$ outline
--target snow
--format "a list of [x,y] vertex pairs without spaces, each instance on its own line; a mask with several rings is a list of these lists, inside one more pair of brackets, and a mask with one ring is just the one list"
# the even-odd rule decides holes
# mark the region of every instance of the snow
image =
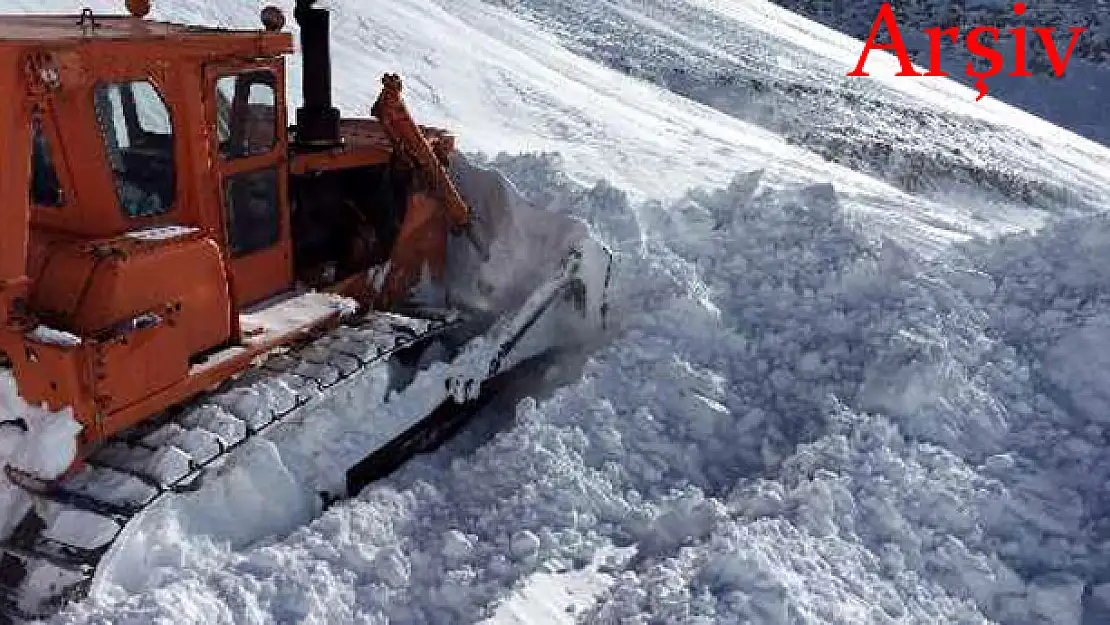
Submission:
[[27,339],[41,344],[62,347],[76,347],[81,345],[81,341],[80,337],[68,332],[52,328],[40,324],[25,335]]
[[[52,479],[59,476],[68,468],[76,454],[76,437],[81,428],[68,409],[57,413],[27,405],[19,396],[11,372],[0,368],[0,469],[10,466],[44,479]],[[0,473],[0,536],[7,536],[33,503],[25,492],[10,482],[5,471]]]
[[[1057,45],[1062,51],[1070,39],[1069,27],[1084,26],[1090,29],[1080,36],[1063,77],[1051,75],[1043,47],[1036,36],[1027,37],[1028,63],[1035,75],[1031,77],[1012,77],[1006,70],[988,79],[990,95],[1104,144],[1110,139],[1110,115],[1102,104],[1110,87],[1110,73],[1106,64],[1110,23],[1106,19],[1105,2],[1045,2],[1027,3],[1028,12],[1020,18],[1013,11],[1014,2],[989,0],[959,5],[943,0],[939,2],[921,1],[897,8],[900,30],[911,54],[921,67],[928,67],[928,43],[921,31],[947,21],[956,7],[962,6],[966,11],[965,17],[956,20],[963,35],[977,25],[992,25],[1001,28],[1001,41],[993,47],[1003,52],[1012,71],[1014,42],[1006,30],[1015,27],[1055,27]],[[805,0],[778,0],[778,4],[791,8],[858,38],[866,38],[876,17],[879,4],[868,0],[843,2],[832,12],[828,3]],[[965,68],[970,56],[962,42],[958,45],[942,45],[942,68],[952,73],[953,79],[970,85],[977,79],[967,75]]]
[[[560,173],[526,157],[503,163],[506,170],[530,170],[537,194],[562,189],[556,203],[619,225],[634,214],[649,226],[625,245],[617,305],[625,335],[589,360],[580,378],[542,403],[526,400],[510,426],[472,452],[423,458],[281,539],[174,560],[143,592],[125,599],[107,592],[66,615],[71,621],[98,622],[179,618],[185,601],[190,622],[448,622],[520,618],[559,623],[550,606],[575,606],[575,622],[917,622],[1071,623],[1081,614],[1084,582],[1099,570],[1101,538],[1082,520],[1102,506],[1105,466],[1097,423],[1065,410],[1029,379],[1047,361],[1016,354],[1019,346],[1058,360],[1057,340],[1066,340],[1076,320],[1060,317],[1055,325],[1011,324],[1016,319],[1063,311],[1067,292],[1109,303],[1101,277],[1110,249],[1110,222],[1095,216],[1030,235],[977,243],[936,260],[861,233],[826,186],[790,193],[759,189],[747,175],[719,193],[696,192],[673,204],[633,204],[621,196],[558,184]],[[638,553],[602,575],[590,570],[598,555],[634,544]],[[689,293],[684,267],[702,279],[715,306],[710,309]],[[726,227],[685,232],[696,214],[726,216]],[[998,326],[1044,338],[1002,337]],[[1071,313],[1095,319],[1102,311],[1078,307]],[[1088,242],[1083,254],[1075,254],[1077,236]],[[634,253],[645,239],[651,253]]]
[[577,615],[589,609],[601,594],[607,590],[615,580],[606,571],[634,555],[635,549],[598,550],[590,565],[580,569],[535,573],[526,583],[499,606],[491,617],[483,621],[481,625],[528,625],[534,623],[549,623],[553,625],[571,625],[576,622]]
[[[561,363],[569,379],[547,396],[524,399],[486,435],[472,429],[437,454],[421,457],[351,500],[321,511],[305,476],[323,475],[368,442],[367,419],[390,425],[395,414],[333,398],[284,441],[302,456],[278,454],[262,442],[230,467],[225,497],[168,512],[161,532],[136,530],[134,546],[109,565],[92,599],[59,616],[59,622],[332,623],[548,622],[809,623],[852,622],[1067,624],[1096,622],[1108,612],[1108,455],[1103,367],[1110,308],[1110,220],[1102,216],[1110,190],[1107,149],[944,80],[891,78],[894,60],[873,54],[874,80],[842,80],[861,44],[764,2],[503,3],[398,1],[382,5],[338,3],[336,43],[339,101],[350,112],[365,112],[377,91],[366,71],[401,70],[417,119],[456,128],[470,157],[503,171],[535,205],[581,218],[618,253],[611,300],[618,335],[580,363]],[[255,4],[183,2],[156,8],[180,19],[253,25]],[[771,85],[763,99],[708,81],[714,74]],[[417,410],[440,371],[396,405]],[[607,69],[618,56],[655,84]],[[198,541],[189,523],[235,531]],[[688,83],[659,80],[678,65],[695,74]],[[634,551],[601,571],[598,561],[620,550]]]
[[358,303],[352,299],[329,293],[311,291],[284,297],[283,301],[269,301],[261,303],[240,315],[240,323],[249,342],[264,343],[276,336],[282,336],[301,328],[308,327],[328,318],[348,316],[358,311]]
[[176,225],[156,228],[151,228],[129,232],[125,235],[129,238],[142,241],[153,242],[173,240],[199,232],[199,228]]

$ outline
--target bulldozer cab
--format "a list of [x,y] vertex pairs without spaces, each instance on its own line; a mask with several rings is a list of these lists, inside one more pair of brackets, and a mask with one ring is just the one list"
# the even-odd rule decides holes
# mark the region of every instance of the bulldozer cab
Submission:
[[[13,368],[25,396],[56,406],[73,405],[88,445],[142,421],[145,417],[233,375],[256,356],[336,322],[343,311],[396,308],[426,274],[443,280],[449,226],[464,222],[468,211],[443,168],[454,144],[447,132],[417,126],[400,100],[400,78],[388,75],[376,119],[343,119],[331,103],[327,12],[305,0],[296,3],[305,65],[303,100],[295,125],[288,123],[285,57],[295,49],[277,8],[263,11],[263,29],[231,30],[150,21],[137,16],[0,16],[0,92],[9,97],[0,109],[0,146],[8,160],[0,170],[0,366]],[[39,340],[63,335],[65,342]]]
[[[288,34],[260,31],[233,32],[156,23],[133,18],[84,16],[79,23],[70,17],[0,18],[0,59],[25,82],[20,90],[28,100],[20,122],[27,138],[21,151],[31,158],[30,186],[26,192],[31,227],[48,234],[43,239],[109,239],[141,231],[169,236],[184,229],[199,230],[219,244],[227,265],[232,299],[239,307],[290,288],[294,276],[289,216],[288,149],[284,55],[293,49]],[[33,265],[45,252],[32,246],[29,262]]]
[[[56,406],[73,405],[92,444],[233,375],[258,355],[302,339],[355,309],[429,314],[429,310],[457,309],[486,324],[525,301],[535,276],[511,258],[491,267],[484,242],[518,240],[520,249],[555,245],[552,254],[564,257],[563,243],[581,238],[578,225],[561,221],[525,242],[523,211],[497,206],[482,215],[483,233],[471,228],[470,211],[446,168],[455,143],[448,132],[416,125],[401,98],[401,77],[387,73],[371,119],[344,119],[332,104],[328,12],[299,0],[294,13],[301,27],[303,102],[292,125],[288,119],[285,60],[295,43],[268,8],[258,30],[228,30],[151,21],[140,17],[66,16],[0,16],[0,93],[11,95],[0,109],[0,143],[13,165],[0,168],[0,362],[10,362],[27,397]],[[35,328],[69,337],[65,345],[41,341]],[[447,270],[449,246],[453,250],[451,276]],[[511,280],[530,288],[506,288]]]

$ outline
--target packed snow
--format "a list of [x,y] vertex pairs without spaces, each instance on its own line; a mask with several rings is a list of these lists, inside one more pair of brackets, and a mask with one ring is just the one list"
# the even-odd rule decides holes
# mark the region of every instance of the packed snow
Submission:
[[81,343],[81,338],[71,333],[40,324],[25,335],[28,340],[41,344],[62,347],[78,347]]
[[7,536],[33,503],[26,493],[10,482],[5,467],[9,466],[48,479],[57,478],[68,468],[77,454],[76,438],[81,426],[72,417],[71,411],[52,412],[42,407],[29,406],[19,396],[14,378],[9,371],[0,369],[0,471],[0,522],[0,536]]
[[[541,619],[547,601],[570,606],[578,622],[951,622],[1080,623],[1085,585],[1101,580],[1105,462],[1098,379],[1070,376],[1088,360],[1069,346],[1104,322],[1110,223],[1098,216],[1026,236],[954,250],[941,261],[860,233],[828,185],[786,193],[763,188],[752,174],[715,193],[696,192],[674,204],[634,204],[607,188],[577,189],[544,159],[502,161],[505,170],[531,173],[537,195],[559,189],[555,203],[583,215],[609,215],[608,226],[627,229],[618,305],[625,336],[590,359],[580,379],[542,403],[524,401],[511,426],[468,455],[454,447],[420,460],[284,538],[237,550],[219,549],[161,570],[152,590],[132,596],[105,594],[66,615],[81,622],[145,622],[183,618],[190,622],[514,622],[523,611]],[[1047,392],[1038,380],[1064,375],[1075,390]],[[584,577],[592,599],[577,604],[565,596]],[[690,291],[690,276],[700,276],[709,301]],[[690,223],[705,224],[696,237],[688,232]]]
[[[489,433],[472,431],[293,530],[271,528],[258,540],[163,541],[128,580],[130,564],[110,567],[93,597],[57,618],[69,623],[363,623],[536,622],[813,623],[848,622],[1090,624],[1110,619],[1107,392],[1103,384],[1110,323],[1110,220],[1102,216],[1110,188],[1110,151],[995,101],[974,102],[973,91],[946,81],[841,79],[860,43],[758,0],[674,3],[659,19],[642,19],[662,3],[398,2],[335,4],[338,97],[348,112],[365,112],[376,88],[364,75],[400,69],[418,120],[456,128],[471,159],[495,166],[540,208],[582,217],[617,253],[612,303],[620,334],[584,361],[564,364],[571,379],[548,395],[524,400]],[[220,24],[254,24],[255,2],[163,2],[161,16]],[[257,498],[259,514],[289,515],[248,484],[242,506]],[[701,73],[682,88],[655,78],[677,66]],[[612,71],[611,51],[644,71]],[[745,79],[700,88],[713,73]]]
[[194,227],[176,226],[169,226],[165,227],[151,228],[129,232],[125,235],[129,238],[136,240],[149,242],[173,240],[197,233],[199,229]]

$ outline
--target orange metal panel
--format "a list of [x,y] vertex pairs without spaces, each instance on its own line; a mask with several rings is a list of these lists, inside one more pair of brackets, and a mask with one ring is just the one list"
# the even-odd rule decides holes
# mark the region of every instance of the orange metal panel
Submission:
[[87,441],[95,440],[96,412],[92,399],[91,387],[84,356],[85,348],[43,344],[27,339],[22,332],[0,329],[0,352],[7,354],[11,361],[21,396],[32,404],[45,404],[54,411],[72,407],[75,419],[86,427],[81,436]]
[[192,354],[217,345],[227,340],[228,297],[225,281],[225,268],[217,244],[197,234],[166,241],[145,241],[127,238],[67,245],[56,245],[34,290],[34,308],[65,316],[57,320],[61,325],[84,336],[94,336],[119,323],[148,312],[160,313],[171,308],[182,308],[176,323],[187,328]]
[[[375,119],[351,119],[341,121],[342,145],[333,149],[294,154],[291,163],[291,172],[298,175],[309,173],[378,165],[388,163],[394,154],[393,141],[380,121]],[[442,129],[419,126],[420,131],[431,145],[436,154],[448,154],[454,150],[454,141],[452,136]]]
[[292,159],[290,167],[291,173],[297,175],[379,165],[389,162],[392,155],[392,148],[388,144],[383,147],[368,147],[360,149],[354,149],[348,148],[295,155]]
[[[0,305],[5,304],[4,291],[24,282],[26,270],[29,210],[28,183],[30,176],[30,159],[31,131],[29,122],[30,107],[21,78],[20,58],[11,52],[0,50],[0,93],[4,94],[5,105],[0,116],[0,153],[4,154],[4,166],[0,168]],[[7,317],[9,306],[0,306],[0,323]]]
[[65,244],[57,243],[48,247],[44,253],[41,271],[36,274],[30,302],[32,308],[37,315],[50,318],[60,326],[73,324],[82,299],[85,295],[97,263],[95,258],[83,248],[82,243],[73,243]]
[[[187,376],[189,368],[189,358],[193,352],[187,334],[190,328],[171,323],[165,318],[157,325],[135,330],[94,347],[92,369],[95,381],[95,398],[99,410],[104,413],[111,413],[169,387]],[[114,430],[113,424],[107,423],[104,427]]]
[[409,293],[425,276],[442,285],[444,279],[446,260],[446,248],[449,224],[442,202],[424,193],[416,193],[411,196],[404,221],[390,260],[390,272],[381,293],[377,294],[376,305],[388,307],[402,302]]

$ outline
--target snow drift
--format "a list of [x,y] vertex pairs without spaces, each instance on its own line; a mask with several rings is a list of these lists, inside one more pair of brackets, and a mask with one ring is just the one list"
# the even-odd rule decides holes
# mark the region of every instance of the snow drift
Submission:
[[[587,361],[582,374],[547,400],[524,401],[491,440],[462,441],[405,469],[291,534],[251,545],[181,545],[147,591],[133,594],[110,586],[58,619],[73,622],[469,622],[510,618],[521,601],[560,601],[536,583],[589,588],[567,619],[588,622],[924,622],[1091,623],[1110,615],[1106,553],[1104,392],[1100,383],[1110,230],[1104,217],[1109,151],[997,102],[972,103],[965,88],[942,81],[880,80],[845,86],[840,74],[857,57],[860,43],[757,0],[724,2],[592,4],[513,2],[511,12],[473,0],[431,3],[406,0],[379,6],[341,2],[336,44],[342,106],[355,113],[375,96],[367,72],[401,70],[418,120],[455,127],[465,149],[487,153],[548,152],[556,156],[488,157],[538,205],[584,218],[618,252],[613,303],[622,335]],[[215,23],[253,24],[254,4],[182,2],[162,15]],[[622,59],[655,85],[604,68]],[[1047,224],[1052,227],[995,241],[973,239]]]
[[[723,190],[693,192],[678,202],[635,204],[606,185],[578,190],[544,158],[500,160],[505,171],[529,172],[517,183],[551,208],[593,218],[620,253],[617,307],[623,339],[592,357],[581,379],[543,403],[521,403],[513,425],[469,455],[443,454],[414,461],[394,477],[281,540],[166,569],[155,590],[129,597],[106,595],[67,614],[79,622],[179,619],[195,622],[468,622],[496,615],[509,590],[535,576],[576,570],[628,547],[597,575],[599,600],[576,615],[587,622],[826,622],[835,621],[1079,623],[1084,610],[1096,614],[1102,573],[1100,522],[1103,505],[1100,418],[1083,416],[1099,400],[1098,385],[1070,375],[1079,362],[1062,357],[1076,328],[1100,322],[1110,294],[1100,276],[1110,245],[1110,221],[1093,217],[1033,235],[967,246],[940,261],[870,236],[839,206],[837,193],[826,185],[785,192],[765,188],[754,171]],[[1010,329],[1032,316],[1057,319],[1041,340]],[[1074,388],[1049,394],[1034,380],[1066,374]],[[1087,254],[1072,254],[1081,232]]]

